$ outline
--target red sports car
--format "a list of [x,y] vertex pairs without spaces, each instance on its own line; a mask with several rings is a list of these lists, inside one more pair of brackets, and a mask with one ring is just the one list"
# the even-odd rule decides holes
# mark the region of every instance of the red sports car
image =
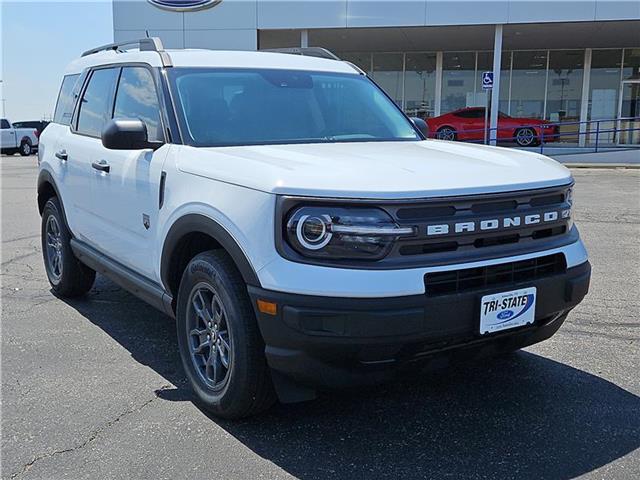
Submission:
[[[445,140],[455,140],[480,141],[484,140],[485,116],[485,109],[481,107],[461,109],[436,117],[426,119],[430,137]],[[553,142],[558,132],[558,125],[551,125],[548,121],[531,118],[513,118],[499,111],[498,126],[498,139],[505,141],[514,141],[521,147],[534,146],[540,143],[543,133],[545,142]]]

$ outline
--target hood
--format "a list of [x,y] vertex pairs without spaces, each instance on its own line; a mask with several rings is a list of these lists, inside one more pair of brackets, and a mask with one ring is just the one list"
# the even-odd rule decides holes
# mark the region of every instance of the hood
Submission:
[[531,189],[566,184],[572,180],[569,170],[549,158],[534,153],[512,149],[434,140],[404,142],[367,142],[202,148],[182,147],[189,150],[178,154],[178,166],[181,171],[270,193],[306,196],[356,198],[389,199],[461,195]]

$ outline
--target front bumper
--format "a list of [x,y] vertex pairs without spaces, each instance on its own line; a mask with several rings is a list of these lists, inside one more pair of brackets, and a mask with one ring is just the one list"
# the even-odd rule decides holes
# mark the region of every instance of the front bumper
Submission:
[[[284,293],[248,287],[264,341],[268,364],[277,376],[292,380],[296,383],[316,387],[342,388],[360,384],[373,384],[393,378],[399,369],[422,362],[427,364],[461,356],[482,356],[521,348],[547,339],[559,329],[569,311],[582,300],[588,291],[591,269],[588,261],[560,273],[530,281],[512,283],[460,293],[431,296],[425,294],[387,298],[349,298],[312,296]],[[479,335],[480,298],[484,295],[531,286],[537,287],[535,324],[490,335]],[[255,304],[259,299],[277,303],[277,315],[270,315],[259,312]]]

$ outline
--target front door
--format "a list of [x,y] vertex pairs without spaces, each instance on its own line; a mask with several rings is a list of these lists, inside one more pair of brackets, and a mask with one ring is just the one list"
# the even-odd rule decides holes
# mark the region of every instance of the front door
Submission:
[[67,158],[58,162],[64,175],[61,187],[71,229],[75,237],[96,247],[104,240],[104,233],[100,231],[101,221],[95,216],[93,184],[96,170],[92,168],[92,164],[101,160],[104,149],[101,142],[102,129],[111,115],[111,109],[116,82],[120,72],[120,68],[100,68],[91,72],[78,107],[79,111],[78,118],[71,127],[62,131],[55,151]]
[[[154,277],[153,251],[159,208],[159,192],[163,165],[170,147],[166,145],[157,150],[114,150],[102,149],[100,159],[108,168],[108,172],[96,170],[92,178],[94,199],[92,203],[93,213],[100,225],[98,229],[103,234],[94,240],[102,252],[128,267],[150,278]],[[159,100],[152,70],[141,66],[124,66],[117,84],[112,118],[139,119],[146,124],[149,141],[165,141],[160,115]]]
[[629,80],[622,82],[619,109],[619,130],[618,143],[622,145],[640,145],[640,80]]

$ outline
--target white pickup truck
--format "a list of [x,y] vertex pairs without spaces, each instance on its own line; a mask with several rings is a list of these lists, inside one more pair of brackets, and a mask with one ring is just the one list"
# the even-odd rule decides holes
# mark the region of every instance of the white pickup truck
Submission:
[[19,152],[22,156],[28,156],[37,150],[39,141],[36,128],[14,128],[12,124],[5,118],[0,119],[1,151],[4,154],[14,154]]

